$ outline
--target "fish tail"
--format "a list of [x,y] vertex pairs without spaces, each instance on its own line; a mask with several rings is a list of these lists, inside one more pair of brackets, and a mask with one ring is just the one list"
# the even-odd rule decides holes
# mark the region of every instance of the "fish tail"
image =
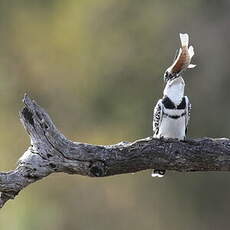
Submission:
[[180,38],[182,47],[184,47],[184,46],[188,47],[189,41],[189,37],[187,33],[184,34],[180,33]]

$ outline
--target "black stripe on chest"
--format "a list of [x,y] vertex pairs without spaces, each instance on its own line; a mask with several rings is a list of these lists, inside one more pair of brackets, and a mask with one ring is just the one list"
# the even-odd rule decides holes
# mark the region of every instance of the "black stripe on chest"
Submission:
[[177,106],[167,97],[167,96],[163,98],[162,102],[165,108],[168,109],[185,109],[186,107],[186,101],[184,96],[180,104]]

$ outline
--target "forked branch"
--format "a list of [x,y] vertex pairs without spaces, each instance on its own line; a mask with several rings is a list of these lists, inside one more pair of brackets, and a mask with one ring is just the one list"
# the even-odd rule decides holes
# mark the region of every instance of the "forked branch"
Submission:
[[117,144],[104,146],[100,145],[93,145],[85,143],[73,142],[69,140],[61,133],[57,129],[48,115],[43,109],[26,95],[23,100],[25,106],[20,113],[20,118],[31,139],[31,145],[18,161],[18,165],[16,169],[12,171],[0,173],[0,207],[3,207],[6,201],[15,197],[22,189],[30,184],[47,176],[52,173],[59,172],[95,177],[103,177],[126,173],[130,173],[148,169],[157,168],[169,170],[184,171],[230,171],[230,140],[226,138],[215,139],[209,138],[205,138],[189,140],[182,142],[175,140],[169,140],[149,138],[142,139],[131,143],[127,142],[121,142]]

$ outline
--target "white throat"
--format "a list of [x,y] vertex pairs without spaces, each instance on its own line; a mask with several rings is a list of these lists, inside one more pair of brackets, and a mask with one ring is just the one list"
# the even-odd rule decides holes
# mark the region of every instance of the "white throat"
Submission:
[[178,78],[171,80],[168,81],[165,87],[164,92],[164,96],[165,96],[169,97],[172,102],[177,105],[179,105],[182,100],[182,99],[184,95],[184,89],[185,85],[184,81],[182,77],[178,77]]

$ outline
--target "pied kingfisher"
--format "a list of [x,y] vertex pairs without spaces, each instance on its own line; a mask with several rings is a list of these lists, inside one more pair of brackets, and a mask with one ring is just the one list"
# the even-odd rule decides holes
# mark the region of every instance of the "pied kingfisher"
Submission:
[[[164,79],[166,84],[163,94],[163,98],[158,101],[154,109],[153,120],[153,126],[154,138],[171,138],[180,140],[184,140],[186,136],[188,124],[190,117],[191,105],[187,96],[184,96],[184,92],[185,82],[181,76],[181,72],[188,68],[192,68],[196,66],[189,63],[194,53],[192,45],[188,48],[188,34],[180,34],[180,36],[182,47],[179,52],[178,56],[176,57],[174,62],[166,71],[164,75]],[[165,170],[157,169],[152,171],[152,176],[163,177]]]

